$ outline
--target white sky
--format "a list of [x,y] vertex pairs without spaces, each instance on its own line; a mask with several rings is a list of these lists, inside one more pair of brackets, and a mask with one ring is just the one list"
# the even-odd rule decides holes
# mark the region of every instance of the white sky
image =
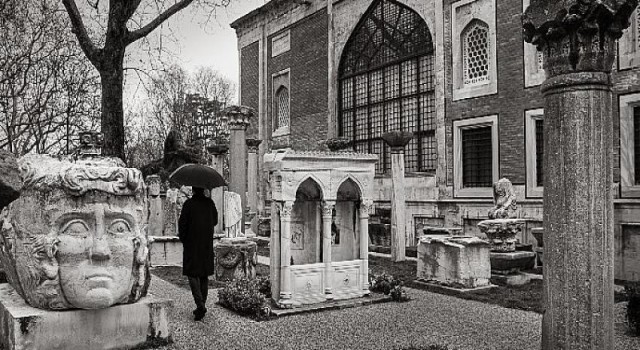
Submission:
[[[233,82],[237,91],[239,70],[239,63],[236,34],[234,29],[229,26],[232,22],[253,10],[265,4],[268,0],[231,0],[229,6],[217,10],[215,16],[205,24],[208,14],[195,13],[188,8],[170,18],[162,27],[156,29],[156,31],[166,31],[168,26],[173,33],[174,41],[165,40],[163,44],[170,51],[176,55],[175,57],[164,57],[165,60],[179,65],[191,72],[195,71],[200,66],[206,66],[211,67]],[[129,93],[125,93],[125,105],[136,106],[136,100],[145,97],[138,85],[141,84],[135,79],[131,79],[127,82]]]

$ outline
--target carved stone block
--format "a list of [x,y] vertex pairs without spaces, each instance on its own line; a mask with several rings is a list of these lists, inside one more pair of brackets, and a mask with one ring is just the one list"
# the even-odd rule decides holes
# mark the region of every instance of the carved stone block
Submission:
[[224,238],[214,247],[215,263],[215,276],[218,281],[231,281],[240,278],[255,278],[256,274],[257,256],[257,243],[243,238]]

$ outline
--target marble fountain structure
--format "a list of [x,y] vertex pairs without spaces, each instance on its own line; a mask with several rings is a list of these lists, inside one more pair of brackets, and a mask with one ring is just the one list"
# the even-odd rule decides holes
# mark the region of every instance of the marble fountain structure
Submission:
[[147,221],[146,186],[139,170],[125,167],[118,158],[91,157],[78,159],[52,157],[44,155],[28,155],[18,160],[22,185],[20,196],[2,211],[0,218],[2,225],[0,232],[0,261],[5,270],[9,284],[0,284],[0,349],[110,349],[168,343],[172,340],[167,316],[173,302],[146,294],[150,282],[149,267],[149,253],[146,229]]
[[490,255],[492,278],[493,283],[517,285],[528,283],[530,279],[519,271],[535,266],[536,253],[529,251],[516,251],[517,240],[516,236],[520,235],[526,220],[517,218],[517,209],[516,196],[511,182],[505,178],[494,183],[493,188],[494,207],[488,213],[489,220],[481,221],[478,225],[482,233],[486,235],[491,245]]
[[377,156],[373,155],[347,152],[298,152],[287,150],[264,155],[265,167],[269,173],[271,208],[270,274],[273,299],[279,308],[291,308],[333,300],[359,298],[369,294],[368,271],[368,228],[369,214],[372,208],[372,190]]

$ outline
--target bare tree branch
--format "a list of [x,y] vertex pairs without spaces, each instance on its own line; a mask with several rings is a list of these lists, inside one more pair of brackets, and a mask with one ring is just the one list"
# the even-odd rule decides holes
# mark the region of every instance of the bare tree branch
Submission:
[[131,43],[136,41],[141,38],[146,36],[159,26],[170,17],[191,4],[194,0],[181,0],[170,7],[146,25],[139,29],[128,33],[127,43]]
[[78,40],[80,46],[85,54],[94,66],[98,67],[100,63],[101,50],[97,48],[90,38],[88,34],[80,13],[74,0],[62,0],[64,6],[69,16],[73,28],[73,32]]

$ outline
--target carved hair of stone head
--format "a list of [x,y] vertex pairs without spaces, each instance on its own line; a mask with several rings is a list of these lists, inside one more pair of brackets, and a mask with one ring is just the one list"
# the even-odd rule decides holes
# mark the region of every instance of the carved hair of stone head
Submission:
[[511,181],[505,178],[502,178],[493,184],[493,193],[494,207],[489,211],[488,215],[490,219],[511,218],[515,217],[517,208],[516,201],[516,196]]
[[[149,284],[148,263],[148,248],[145,230],[146,212],[145,187],[140,170],[123,167],[123,162],[116,158],[97,158],[74,161],[68,158],[39,155],[28,155],[18,160],[23,182],[23,187],[20,198],[3,210],[0,216],[0,260],[9,281],[16,290],[31,306],[45,309],[100,308],[112,305],[75,302],[64,292],[61,270],[73,272],[73,264],[61,265],[59,251],[65,225],[73,233],[84,224],[81,219],[74,219],[87,214],[87,208],[100,208],[105,219],[113,217],[114,224],[106,229],[127,233],[120,234],[128,253],[132,260],[126,263],[126,269],[120,266],[117,271],[129,271],[126,276],[130,276],[131,288],[111,304],[134,302],[144,295]],[[107,242],[108,237],[97,237],[87,228],[91,234],[85,238],[86,242]],[[80,258],[85,259],[86,255],[79,253]],[[126,216],[128,220],[121,220],[120,216]],[[114,250],[114,255],[120,253]]]

